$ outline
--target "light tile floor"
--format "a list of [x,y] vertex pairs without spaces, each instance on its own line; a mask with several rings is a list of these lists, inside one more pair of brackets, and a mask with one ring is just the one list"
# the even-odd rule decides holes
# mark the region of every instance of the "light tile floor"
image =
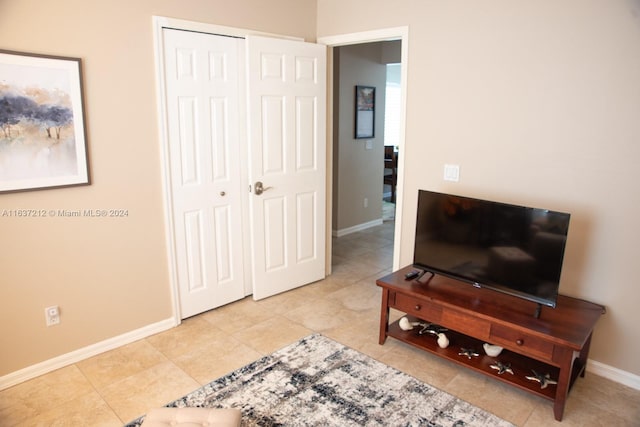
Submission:
[[381,293],[374,280],[390,271],[393,247],[393,222],[389,221],[380,226],[335,239],[333,243],[333,274],[322,281],[258,302],[248,298],[185,320],[180,326],[47,374],[0,392],[0,426],[119,426],[158,406],[180,397],[218,377],[314,332],[319,332],[487,410],[519,426],[640,426],[640,392],[589,373],[577,382],[570,393],[562,425],[553,420],[552,403],[451,364],[389,338],[383,347],[377,344]]

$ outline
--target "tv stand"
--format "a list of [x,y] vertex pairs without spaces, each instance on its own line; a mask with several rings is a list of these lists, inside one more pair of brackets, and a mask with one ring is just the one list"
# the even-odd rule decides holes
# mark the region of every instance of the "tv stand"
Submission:
[[[383,345],[389,336],[458,364],[547,399],[554,401],[554,417],[561,422],[569,389],[577,378],[584,375],[593,330],[598,319],[604,311],[604,307],[582,300],[560,295],[555,309],[545,310],[544,319],[531,316],[531,302],[484,288],[475,288],[467,283],[436,274],[427,285],[416,281],[406,281],[403,276],[414,267],[409,266],[376,280],[376,284],[382,288],[382,298],[379,343]],[[418,335],[415,330],[404,331],[397,320],[389,325],[389,311],[390,307],[406,313],[411,321],[419,320],[434,323],[448,329],[449,347],[441,349],[431,335]],[[498,357],[488,357],[483,350],[483,343],[495,344],[505,348]],[[500,375],[495,368],[497,362],[509,364],[515,375]],[[463,348],[478,353],[477,357],[460,356]],[[540,382],[548,373],[551,380],[544,388]]]

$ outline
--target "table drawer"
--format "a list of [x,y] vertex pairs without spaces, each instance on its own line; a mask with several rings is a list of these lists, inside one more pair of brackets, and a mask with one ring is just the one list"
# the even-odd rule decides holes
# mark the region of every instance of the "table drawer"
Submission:
[[489,336],[491,327],[491,323],[485,320],[476,317],[470,314],[450,309],[448,309],[443,312],[442,319],[442,325],[448,328],[480,340],[486,340]]
[[510,348],[520,353],[536,358],[540,358],[546,360],[552,360],[554,348],[554,344],[543,339],[512,329],[508,327],[494,324],[491,328],[490,341],[493,344],[502,345]]
[[438,306],[428,302],[423,301],[401,293],[396,293],[395,298],[395,308],[406,313],[427,321],[435,323],[440,321],[442,309]]

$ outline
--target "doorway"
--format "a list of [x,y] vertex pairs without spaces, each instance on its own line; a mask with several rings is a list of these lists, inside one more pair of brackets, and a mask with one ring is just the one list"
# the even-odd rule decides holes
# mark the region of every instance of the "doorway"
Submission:
[[[400,46],[399,62],[400,66],[400,87],[402,95],[407,93],[408,36],[408,27],[398,27],[357,33],[323,37],[319,37],[318,42],[331,46],[335,52],[338,47],[360,45],[378,42],[398,42]],[[392,236],[393,242],[392,269],[398,269],[400,265],[401,227],[403,192],[403,167],[404,159],[401,155],[398,160],[395,211]],[[406,97],[402,97],[399,107],[400,112],[398,122],[398,150],[404,150]],[[329,212],[332,216],[332,235],[338,234],[338,230],[345,229],[340,224],[336,224],[335,205],[340,203],[339,198],[334,192],[340,191],[339,183],[337,187],[330,188],[330,200],[332,206]],[[341,158],[333,146],[329,144],[330,150],[328,157],[330,164],[328,170],[335,181]],[[340,78],[335,73],[336,64],[334,55],[330,54],[330,59],[334,61],[333,66],[333,74],[329,79],[333,89],[330,94],[334,100],[341,95],[337,90],[338,85],[335,80]],[[376,187],[382,189],[383,163],[383,149],[380,145],[379,167],[378,171],[380,179],[375,183]],[[333,136],[335,140],[338,126],[335,121],[339,120],[335,110],[328,115],[332,120]],[[364,207],[370,201],[360,197],[356,202]],[[360,141],[361,146],[362,150],[367,150],[366,141]],[[328,260],[331,260],[332,250],[328,247]],[[365,226],[378,225],[373,223],[368,224],[365,220]],[[330,101],[329,105],[332,110],[334,101]],[[382,224],[382,219],[377,219],[378,224]],[[326,269],[331,272],[331,265]],[[351,229],[346,231],[360,231]]]

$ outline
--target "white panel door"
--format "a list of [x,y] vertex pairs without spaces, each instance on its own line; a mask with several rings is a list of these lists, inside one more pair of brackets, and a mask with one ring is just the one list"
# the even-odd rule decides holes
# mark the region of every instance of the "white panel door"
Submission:
[[163,29],[164,43],[166,96],[173,228],[181,317],[185,318],[244,297],[244,286],[242,256],[242,229],[239,130],[239,107],[241,79],[238,62],[244,60],[244,40],[235,38],[168,29]]
[[[250,178],[253,185],[250,203],[253,253],[253,299],[259,299],[322,279],[325,275],[325,252],[326,98],[326,46],[279,39],[250,36],[247,40],[248,101],[249,121]],[[260,192],[258,181],[265,190]]]

